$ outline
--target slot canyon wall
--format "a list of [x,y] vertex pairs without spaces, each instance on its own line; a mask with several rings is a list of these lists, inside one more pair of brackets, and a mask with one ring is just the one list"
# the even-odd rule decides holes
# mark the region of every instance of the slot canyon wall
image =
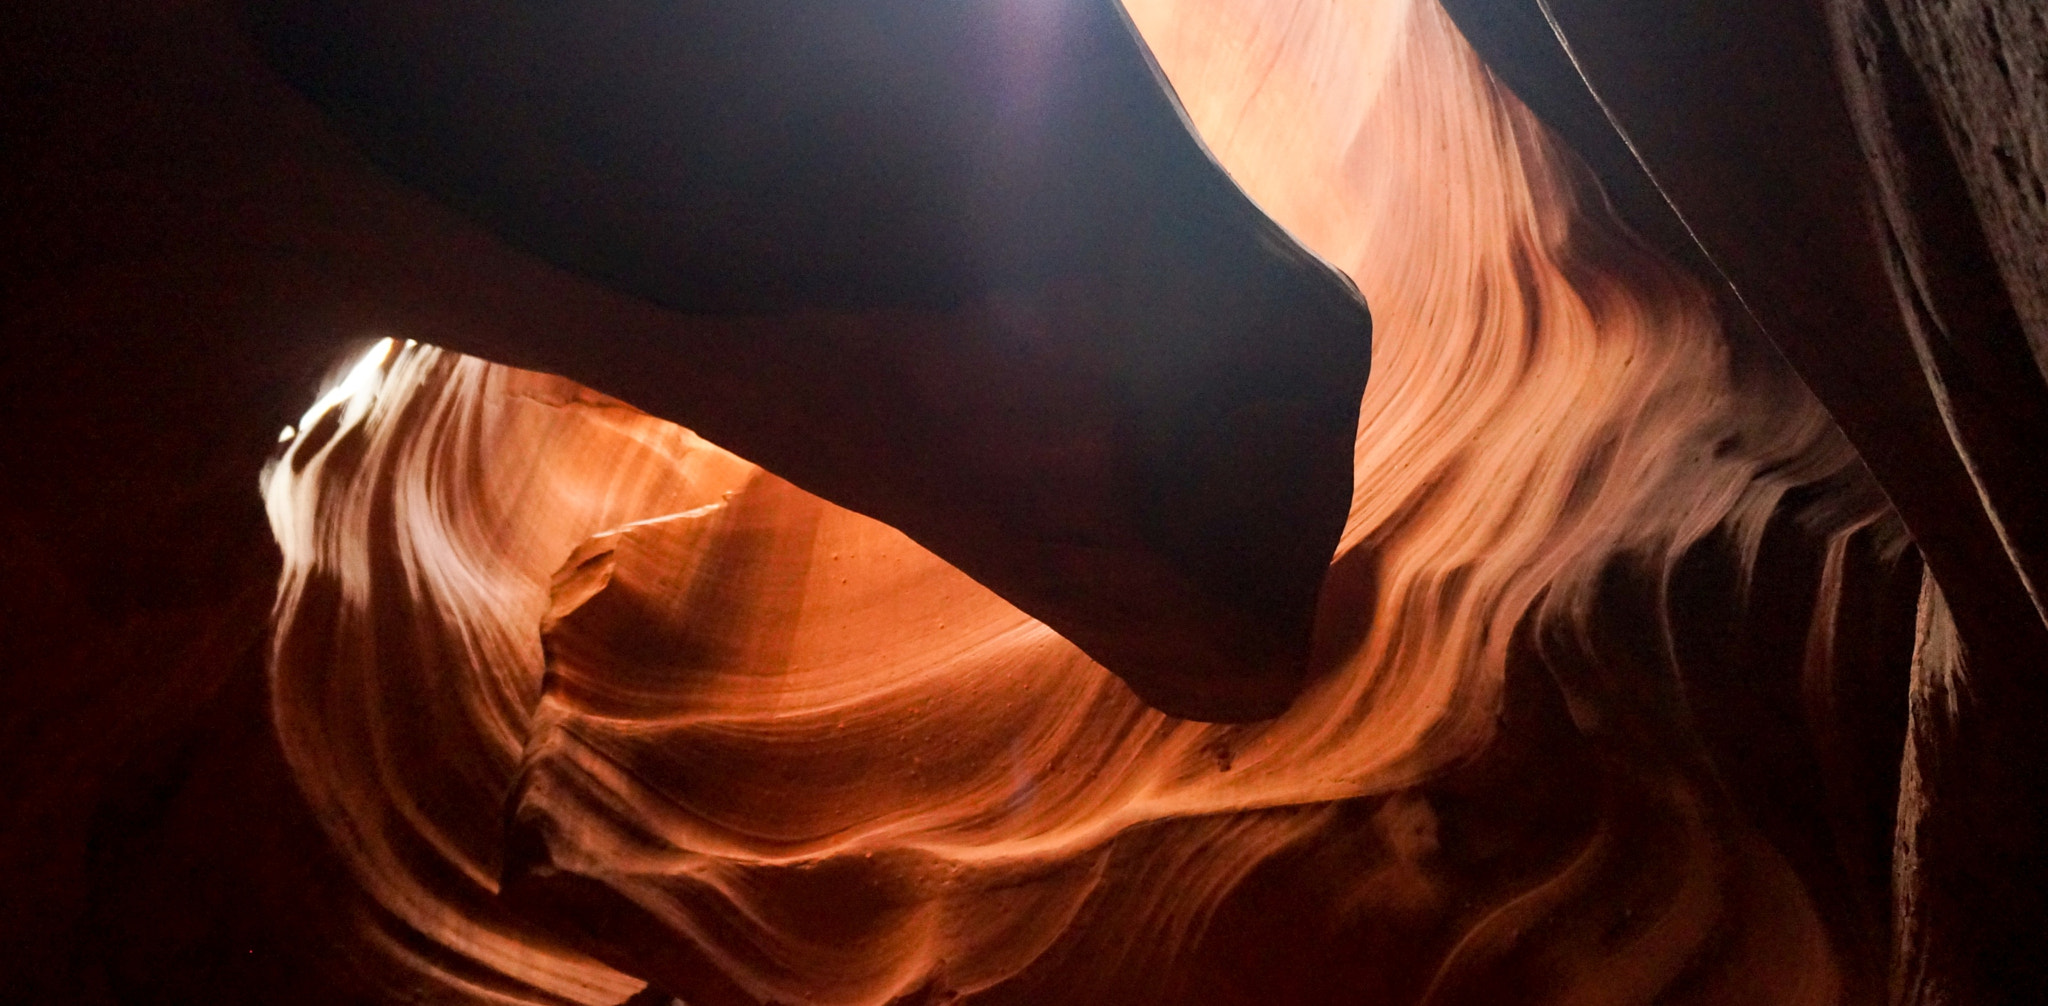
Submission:
[[[2002,338],[2032,336],[2024,187],[1977,191],[1966,167],[1906,194],[1875,164],[1876,218],[1919,243],[1830,289],[1889,297],[1860,316],[1892,349],[1850,350],[1811,294],[1757,292],[1753,276],[1831,253],[1813,245],[1742,259],[1741,227],[1711,228],[1724,163],[1669,170],[1697,148],[1655,145],[1654,116],[1614,97],[1627,79],[1648,109],[1668,84],[1581,61],[1602,113],[1649,167],[1632,175],[1458,4],[1136,0],[1125,5],[1203,141],[1259,208],[1356,285],[1373,311],[1372,374],[1359,412],[1349,512],[1315,612],[1307,690],[1277,719],[1224,725],[1169,718],[1055,632],[908,537],[604,391],[451,351],[572,332],[645,339],[678,330],[673,313],[546,267],[381,174],[256,58],[232,10],[205,4],[30,12],[9,48],[12,129],[34,137],[8,187],[26,238],[8,268],[8,467],[29,490],[7,499],[4,820],[4,997],[26,1002],[849,1003],[1977,1003],[2030,1001],[2030,874],[1994,827],[1988,864],[2020,896],[1958,930],[1973,892],[1947,799],[2034,826],[2024,720],[1977,748],[1991,699],[2025,712],[2042,656],[2024,618],[2041,484],[2029,410],[2048,400],[2032,360],[1979,359],[1967,311],[2022,304]],[[2017,199],[1980,262],[2004,270],[1943,280],[1955,221]],[[1908,337],[1892,283],[1915,274],[1945,335]],[[1997,124],[2009,157],[2036,157],[2039,129]],[[1859,159],[1886,138],[1864,116],[1839,137]],[[1932,29],[1898,51],[1943,65]],[[1870,377],[1823,366],[1863,353]]]

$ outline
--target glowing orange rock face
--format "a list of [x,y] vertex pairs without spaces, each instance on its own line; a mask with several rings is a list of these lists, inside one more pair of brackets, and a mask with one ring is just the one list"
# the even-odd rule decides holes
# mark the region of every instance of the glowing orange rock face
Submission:
[[[1738,378],[1701,291],[1620,235],[1542,129],[1495,87],[1435,7],[1367,3],[1302,8],[1247,2],[1130,4],[1203,135],[1255,199],[1359,283],[1379,320],[1378,358],[1360,423],[1352,513],[1318,624],[1318,681],[1284,718],[1253,726],[1196,725],[1154,712],[1063,640],[886,526],[818,500],[683,430],[567,383],[421,347],[379,345],[355,378],[315,409],[264,482],[285,565],[272,670],[279,737],[312,807],[386,917],[364,926],[403,975],[473,1001],[618,1003],[651,981],[691,1002],[1087,1001],[1385,1001],[1832,1002],[1842,971],[1808,897],[1778,854],[1726,807],[1707,774],[1644,735],[1684,732],[1658,651],[1618,662],[1597,638],[1617,567],[1645,583],[1645,611],[1681,554],[1712,533],[1752,546],[1789,488],[1845,479],[1851,460],[1816,407],[1776,376]],[[1815,518],[1838,539],[1871,523],[1868,507]],[[1513,668],[1548,667],[1561,690],[1516,685]],[[1271,965],[1315,959],[1319,978]]]

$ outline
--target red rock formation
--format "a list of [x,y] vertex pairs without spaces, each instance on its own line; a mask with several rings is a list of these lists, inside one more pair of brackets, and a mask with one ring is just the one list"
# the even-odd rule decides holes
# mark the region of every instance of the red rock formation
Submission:
[[[2030,862],[2043,837],[2038,815],[2013,810],[2041,805],[2039,784],[2010,767],[2040,760],[2030,724],[2048,700],[2037,673],[2048,652],[2048,615],[2040,589],[2048,531],[2037,459],[2048,432],[2038,234],[2048,215],[2040,148],[2040,68],[2048,42],[2040,12],[1997,4],[1733,4],[1680,20],[1648,7],[1599,3],[1456,3],[1483,45],[1571,136],[1632,176],[1669,208],[1631,198],[1634,219],[1668,217],[1727,282],[1733,306],[1768,335],[1841,425],[1912,533],[1932,579],[1922,609],[1933,662],[1916,664],[1912,734],[1900,797],[1893,995],[1902,1002],[2033,1001],[2048,995],[2048,974],[2030,937],[2048,917]],[[1491,13],[1505,9],[1522,26],[1539,19],[1551,32],[1525,31],[1519,41],[1489,29]],[[1674,234],[1659,220],[1648,232]]]
[[386,169],[541,259],[672,311],[659,334],[501,332],[451,347],[582,381],[712,437],[811,491],[892,524],[1055,628],[1167,712],[1206,720],[1257,720],[1279,713],[1302,689],[1315,594],[1344,520],[1350,441],[1369,358],[1369,317],[1352,287],[1259,212],[1200,146],[1119,5],[1103,0],[983,0],[934,6],[921,0],[775,0],[668,7],[602,1],[568,6],[302,0],[262,6],[251,23],[268,59]]
[[[458,963],[504,995],[612,1002],[639,976],[690,1002],[892,1003],[906,997],[1214,1001],[1200,977],[1231,953],[1252,961],[1232,981],[1274,974],[1276,930],[1241,918],[1259,884],[1322,885],[1290,908],[1333,952],[1365,955],[1294,995],[1343,1000],[1361,986],[1428,1001],[1645,1001],[1682,992],[1709,1001],[1833,1002],[1873,977],[1809,887],[1724,791],[1688,723],[1684,674],[1736,671],[1726,653],[1680,668],[1668,602],[1689,554],[1714,539],[1733,551],[1704,565],[1747,577],[1775,512],[1796,513],[1836,564],[1884,512],[1820,410],[1782,375],[1739,373],[1704,292],[1618,231],[1562,148],[1492,82],[1435,8],[1343,9],[1275,35],[1261,6],[1154,9],[1133,10],[1216,153],[1261,204],[1354,278],[1377,306],[1382,350],[1360,424],[1352,514],[1318,625],[1318,681],[1288,715],[1254,727],[1209,726],[1161,717],[1058,637],[887,527],[816,499],[676,428],[561,382],[383,342],[301,424],[266,483],[286,565],[272,683],[279,734],[317,815],[384,912],[379,936],[393,967],[442,982]],[[1490,819],[1509,788],[1561,773],[1591,787],[1514,821]],[[1486,760],[1516,729],[1549,737],[1516,765]],[[1807,588],[1839,606],[1841,573]],[[1510,703],[1510,674],[1536,678]]]
[[[1750,330],[1724,325],[1711,290],[1626,232],[1576,158],[1488,73],[1435,6],[1152,2],[1129,5],[1203,137],[1251,198],[1364,291],[1376,316],[1375,377],[1361,404],[1350,513],[1316,621],[1309,691],[1281,718],[1231,727],[1166,718],[1050,630],[894,530],[801,490],[681,428],[571,383],[432,347],[536,344],[563,330],[665,340],[682,322],[524,259],[377,174],[238,44],[235,24],[207,6],[44,19],[9,37],[8,77],[29,151],[7,185],[35,249],[7,273],[9,463],[32,487],[7,499],[5,732],[1,985],[30,1002],[843,1002],[1875,1002],[1896,970],[1925,1001],[2021,1001],[2031,929],[1969,912],[2030,897],[1998,817],[2031,820],[2024,758],[1972,780],[2027,744],[2003,714],[2025,710],[2024,639],[1998,652],[1956,598],[2018,578],[2025,555],[1988,558],[1981,579],[1938,532],[2040,496],[2016,465],[1988,496],[1901,460],[2000,432],[1983,425],[1918,448],[1868,399],[1809,364],[1859,368],[1925,395],[1977,363],[1913,371],[1788,352],[1804,384]],[[1911,660],[1914,727],[1896,900],[1892,843]],[[341,333],[359,341],[309,413],[307,385]],[[1779,289],[1854,261],[1780,259]],[[1982,298],[1923,270],[1932,302],[1967,310]],[[1956,220],[1942,188],[1883,207]],[[268,452],[262,490],[282,566],[272,560],[248,480]],[[1707,175],[1698,199],[1770,181]],[[1924,473],[1921,508],[1887,505]]]

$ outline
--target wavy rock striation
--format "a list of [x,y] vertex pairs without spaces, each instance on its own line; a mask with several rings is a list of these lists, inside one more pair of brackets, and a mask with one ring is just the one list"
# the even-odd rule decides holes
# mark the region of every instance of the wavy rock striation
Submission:
[[456,1001],[617,1004],[648,983],[688,1002],[1318,1002],[1836,1002],[1867,988],[1871,969],[1834,884],[1754,822],[1691,718],[1736,658],[1684,642],[1689,569],[1713,567],[1744,631],[1747,593],[1774,528],[1794,527],[1818,570],[1803,585],[1818,617],[1788,629],[1823,714],[1863,596],[1852,572],[1895,564],[1902,537],[1826,416],[1782,371],[1722,336],[1705,290],[1627,236],[1574,159],[1492,79],[1434,5],[1142,2],[1128,5],[1204,137],[1246,191],[1306,244],[1350,274],[1375,308],[1375,380],[1362,402],[1350,516],[1323,593],[1308,693],[1280,718],[1253,725],[1194,724],[1156,712],[1070,644],[888,526],[818,499],[693,434],[573,384],[409,343],[380,342],[300,422],[263,481],[283,559],[271,671],[275,725],[300,789],[376,909],[358,927],[392,984]]

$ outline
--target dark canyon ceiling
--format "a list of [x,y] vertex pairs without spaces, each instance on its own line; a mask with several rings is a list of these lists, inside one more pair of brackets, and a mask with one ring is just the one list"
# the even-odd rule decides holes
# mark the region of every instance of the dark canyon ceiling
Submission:
[[587,1004],[2022,1004],[2048,1001],[2048,469],[2048,13],[2019,0],[1618,3],[1611,0],[920,0],[636,3],[93,1],[1,15],[6,216],[0,519],[0,1003]]

